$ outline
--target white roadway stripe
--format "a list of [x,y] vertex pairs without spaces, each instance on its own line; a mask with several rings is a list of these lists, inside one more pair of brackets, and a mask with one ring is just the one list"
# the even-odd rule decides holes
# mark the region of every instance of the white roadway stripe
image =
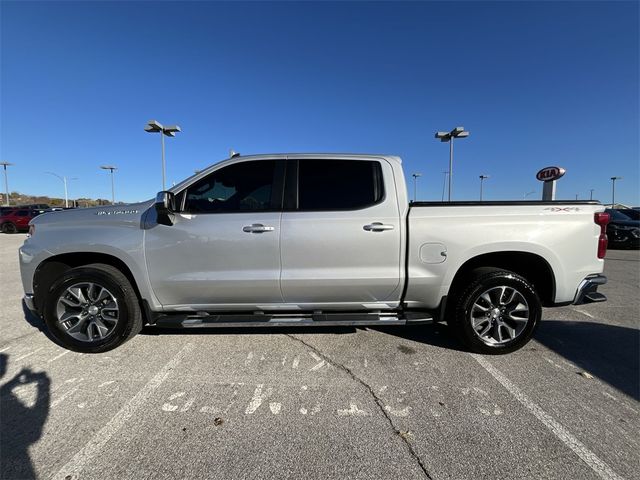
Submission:
[[62,480],[69,477],[77,478],[87,462],[100,453],[112,436],[118,432],[144,403],[155,390],[162,384],[169,374],[183,359],[193,348],[193,344],[186,344],[149,382],[112,417],[110,421],[91,438],[80,451],[55,474],[51,478],[57,480]]
[[576,438],[564,427],[548,414],[538,405],[532,401],[515,385],[487,360],[479,354],[469,354],[524,406],[558,438],[580,458],[596,473],[602,478],[608,480],[623,480],[610,467]]

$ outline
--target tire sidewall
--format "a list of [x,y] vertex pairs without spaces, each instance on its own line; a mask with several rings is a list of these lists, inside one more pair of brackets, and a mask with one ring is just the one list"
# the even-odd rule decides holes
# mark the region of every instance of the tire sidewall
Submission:
[[2,225],[2,232],[8,234],[13,234],[17,232],[17,227],[11,222],[6,222],[6,223]]
[[[540,300],[534,288],[523,277],[511,272],[502,271],[488,274],[476,281],[462,296],[456,310],[456,319],[464,341],[474,352],[489,354],[509,353],[522,347],[530,340],[539,324],[542,316],[542,309]],[[500,345],[490,345],[483,342],[476,334],[470,320],[471,310],[478,297],[487,290],[498,286],[507,286],[516,290],[526,299],[529,310],[529,321],[525,328],[517,338]]]
[[[91,268],[77,268],[69,271],[53,284],[47,296],[44,307],[44,320],[50,332],[56,340],[66,347],[75,351],[88,352],[94,351],[99,352],[109,350],[121,344],[128,336],[132,328],[130,317],[132,310],[131,299],[123,287],[109,274],[100,270]],[[56,308],[59,298],[66,289],[74,284],[88,282],[99,284],[106,288],[113,294],[117,301],[119,312],[119,318],[114,330],[106,339],[91,342],[83,342],[75,339],[66,333],[57,322]]]

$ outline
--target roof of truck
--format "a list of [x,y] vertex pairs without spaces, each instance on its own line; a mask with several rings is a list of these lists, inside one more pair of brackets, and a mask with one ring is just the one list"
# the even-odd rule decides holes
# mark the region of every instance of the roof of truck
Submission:
[[304,158],[325,159],[348,158],[382,158],[394,160],[400,163],[402,162],[401,157],[394,155],[367,153],[341,153],[337,152],[329,153],[317,152],[313,153],[301,152],[295,153],[266,153],[262,154],[240,155],[228,158],[249,159],[254,159],[258,160],[262,159],[285,158]]

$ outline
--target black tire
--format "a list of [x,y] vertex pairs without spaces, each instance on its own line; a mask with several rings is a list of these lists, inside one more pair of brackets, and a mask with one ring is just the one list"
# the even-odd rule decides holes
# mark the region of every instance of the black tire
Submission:
[[[473,272],[470,277],[470,283],[458,294],[454,293],[447,317],[447,323],[462,343],[473,352],[485,354],[506,354],[522,348],[532,337],[541,320],[542,312],[542,305],[535,288],[524,278],[516,273],[505,270],[489,268],[482,268]],[[488,303],[481,299],[482,295],[490,291],[489,297],[497,299],[493,308],[487,308],[486,319],[479,315],[475,315],[477,332],[472,323],[472,312],[481,314]],[[516,291],[525,302],[512,302],[501,307],[504,294],[509,296],[511,291]],[[513,321],[505,312],[499,312],[500,308],[511,309],[519,316],[528,315],[526,322],[519,318],[518,322]],[[486,338],[479,335],[486,328],[490,328]],[[522,305],[529,307],[527,312],[523,314]],[[512,329],[514,337],[510,339],[502,339],[509,336]],[[506,293],[500,290],[500,287],[507,287]],[[496,319],[490,314],[495,311]]]
[[[70,269],[54,282],[48,292],[44,304],[44,320],[50,332],[59,343],[70,350],[85,353],[99,353],[111,350],[123,344],[141,331],[143,324],[143,318],[136,292],[127,277],[118,269],[109,265],[97,263]],[[118,312],[118,320],[114,327],[104,338],[87,341],[81,341],[71,336],[58,321],[57,310],[58,301],[69,287],[83,282],[93,283],[105,288],[111,293],[117,302]]]
[[8,234],[13,234],[17,233],[18,230],[16,226],[11,222],[7,222],[3,223],[1,228],[3,233]]

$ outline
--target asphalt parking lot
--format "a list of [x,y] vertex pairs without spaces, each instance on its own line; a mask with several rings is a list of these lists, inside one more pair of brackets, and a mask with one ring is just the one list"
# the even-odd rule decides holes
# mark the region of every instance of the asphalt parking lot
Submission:
[[640,253],[636,251],[609,251],[605,270],[610,282],[600,290],[610,298],[607,303],[546,310],[537,337],[522,350],[506,356],[479,356],[462,351],[443,326],[433,325],[382,329],[324,328],[320,330],[282,329],[162,333],[150,328],[119,349],[100,355],[83,355],[67,351],[48,340],[38,320],[24,313],[16,252],[25,235],[0,235],[0,400],[2,478],[104,479],[179,478],[281,478],[440,479],[518,478],[640,478]]

